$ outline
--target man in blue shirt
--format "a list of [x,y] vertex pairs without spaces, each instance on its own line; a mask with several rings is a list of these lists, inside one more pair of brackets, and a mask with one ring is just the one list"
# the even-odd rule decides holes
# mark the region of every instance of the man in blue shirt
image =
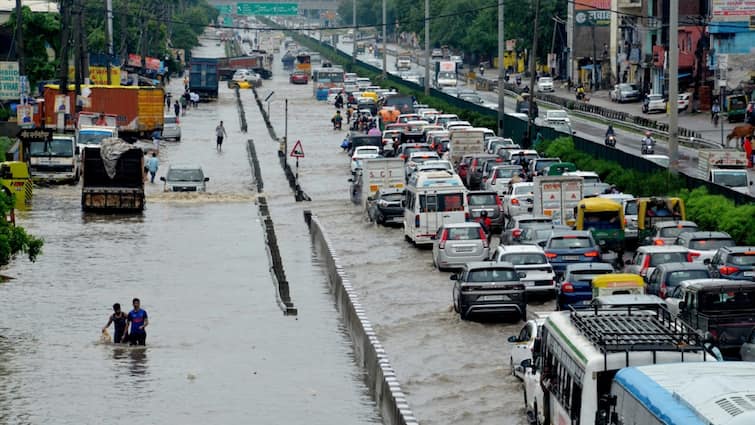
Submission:
[[152,156],[148,160],[145,167],[150,175],[150,182],[153,183],[157,172],[159,167],[159,161],[155,152],[152,152]]
[[144,310],[140,309],[140,301],[137,297],[132,300],[133,309],[130,313],[129,311],[127,320],[130,325],[130,336],[129,334],[130,345],[140,345],[144,346],[146,343],[146,332],[145,328],[149,324],[147,312]]

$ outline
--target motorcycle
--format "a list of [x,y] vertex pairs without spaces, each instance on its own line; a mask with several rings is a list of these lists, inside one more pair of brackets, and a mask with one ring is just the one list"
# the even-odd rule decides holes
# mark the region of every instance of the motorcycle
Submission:
[[341,130],[342,128],[342,119],[340,119],[333,118],[331,121],[333,125],[333,129],[336,130]]
[[650,139],[649,141],[645,140],[643,140],[641,150],[641,154],[644,155],[650,155],[654,154],[654,147],[655,143],[654,140]]
[[583,101],[585,98],[585,93],[583,92],[577,91],[576,95],[576,99],[579,101]]
[[521,76],[517,75],[515,78],[516,85],[519,86],[521,83]]
[[714,112],[713,115],[713,122],[715,127],[719,126],[718,125],[719,119],[719,114],[718,112]]
[[614,135],[609,135],[605,138],[604,143],[605,145],[611,147],[615,147],[616,145],[616,140]]

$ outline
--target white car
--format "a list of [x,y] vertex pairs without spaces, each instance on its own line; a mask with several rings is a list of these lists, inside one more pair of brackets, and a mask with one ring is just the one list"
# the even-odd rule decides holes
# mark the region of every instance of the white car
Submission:
[[691,99],[691,94],[689,93],[682,93],[678,95],[678,110],[681,111],[687,111],[690,105]]
[[375,146],[362,146],[356,148],[351,158],[351,172],[354,173],[358,170],[362,168],[362,160],[369,159],[379,158],[380,156],[379,148]]
[[658,112],[666,112],[666,102],[662,94],[649,94],[645,99],[643,103],[642,110],[643,113]]
[[160,180],[164,182],[164,191],[171,192],[206,192],[206,183],[210,178],[205,176],[202,169],[199,165],[189,165],[185,166],[177,165],[171,165],[164,177],[160,177]]
[[555,109],[557,110],[550,110],[546,111],[545,116],[545,121],[549,123],[563,123],[570,124],[570,119],[567,112],[565,110],[561,110]]
[[532,353],[535,341],[538,337],[542,326],[548,316],[549,312],[541,312],[539,313],[534,313],[535,319],[528,320],[517,335],[512,336],[508,338],[508,342],[515,344],[511,348],[511,352],[509,364],[511,373],[518,378],[523,380],[525,369],[521,363],[526,360],[532,361]]
[[534,183],[530,182],[521,182],[510,184],[508,189],[502,200],[504,207],[505,215],[510,218],[523,214],[526,214],[531,211],[533,205],[534,191]]
[[237,81],[235,82],[244,81],[249,82],[253,84],[253,85],[257,85],[261,83],[261,77],[256,73],[250,70],[246,69],[237,69],[232,77],[232,81]]
[[514,176],[518,176],[521,171],[521,166],[515,165],[499,165],[492,168],[488,179],[484,181],[484,190],[496,191],[501,196],[507,192],[511,180]]
[[369,78],[363,77],[358,77],[356,80],[356,84],[360,89],[369,87],[372,84]]
[[494,260],[500,262],[504,261],[513,264],[517,272],[521,272],[525,275],[520,279],[525,283],[526,292],[533,293],[555,295],[555,274],[542,248],[536,245],[508,245],[498,247],[494,255]]
[[540,92],[553,92],[554,90],[554,86],[553,79],[550,77],[540,77],[537,82],[537,91]]
[[446,160],[438,159],[440,160],[428,160],[424,162],[417,165],[416,171],[449,171],[451,174],[455,173],[453,166],[450,161]]
[[181,141],[181,129],[179,121],[179,118],[174,115],[165,115],[164,118],[164,123],[161,135],[162,139],[172,139],[176,141]]

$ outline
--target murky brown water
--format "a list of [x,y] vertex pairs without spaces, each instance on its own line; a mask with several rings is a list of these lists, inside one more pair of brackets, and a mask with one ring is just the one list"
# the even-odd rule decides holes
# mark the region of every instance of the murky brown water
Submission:
[[[28,231],[45,239],[44,253],[34,265],[20,257],[2,273],[15,278],[0,285],[0,424],[87,424],[92,423],[219,424],[248,423],[293,424],[373,424],[381,422],[362,382],[362,372],[354,365],[349,341],[339,321],[319,264],[313,256],[301,216],[287,216],[272,206],[276,225],[286,236],[280,244],[294,299],[299,310],[298,318],[284,317],[276,304],[254,198],[244,136],[240,132],[233,93],[223,88],[218,102],[204,105],[182,118],[183,142],[164,142],[160,155],[162,176],[169,163],[200,163],[210,178],[207,194],[164,194],[160,184],[148,185],[148,209],[139,216],[83,216],[80,206],[80,187],[36,188],[33,209],[18,214],[18,220]],[[99,333],[116,301],[127,307],[132,297],[139,297],[150,318],[146,350],[101,343]],[[220,118],[225,120],[229,137],[222,154],[215,153],[214,128]],[[289,199],[287,186],[265,185],[272,198]],[[218,53],[213,42],[198,55]],[[180,88],[180,81],[171,86],[175,97]]]

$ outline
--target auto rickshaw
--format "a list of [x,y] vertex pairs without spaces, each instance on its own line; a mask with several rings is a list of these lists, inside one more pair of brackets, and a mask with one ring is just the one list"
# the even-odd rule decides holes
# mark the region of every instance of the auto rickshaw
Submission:
[[26,162],[18,161],[8,161],[0,163],[0,182],[3,192],[14,198],[14,207],[17,209],[24,209],[31,203],[33,192],[33,186],[31,176]]
[[645,294],[645,283],[642,277],[638,275],[629,273],[611,273],[601,275],[594,277],[591,283],[592,288],[593,298],[604,296],[627,294],[640,295]]
[[554,163],[548,167],[546,175],[551,176],[559,176],[566,172],[576,172],[577,168],[575,164],[570,162],[561,162],[559,163]]
[[651,235],[654,224],[663,221],[677,221],[686,220],[686,211],[684,202],[681,198],[675,197],[653,197],[651,198],[639,198],[637,202],[637,213],[638,241],[642,241]]
[[603,253],[609,250],[616,252],[620,258],[624,251],[624,244],[625,240],[624,231],[624,219],[623,208],[621,204],[609,199],[601,198],[587,198],[580,201],[575,209],[576,230],[588,230],[592,233],[593,237],[600,246]]

